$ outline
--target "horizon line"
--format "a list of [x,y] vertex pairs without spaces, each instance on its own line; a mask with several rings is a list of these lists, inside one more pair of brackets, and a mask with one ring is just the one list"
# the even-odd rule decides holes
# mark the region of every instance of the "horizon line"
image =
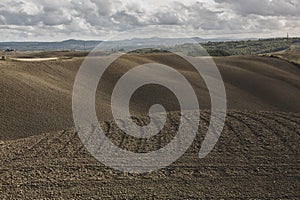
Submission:
[[80,39],[75,39],[73,38],[61,40],[55,40],[47,41],[45,40],[41,41],[29,40],[19,41],[15,40],[5,41],[0,41],[0,43],[52,43],[50,42],[57,43],[69,41],[73,41],[92,42],[107,42],[122,41],[138,39],[149,39],[153,38],[166,39],[181,39],[198,38],[200,39],[209,41],[210,40],[218,40],[237,41],[250,40],[269,39],[290,39],[299,38],[300,36],[288,37],[262,37],[242,38],[231,38],[221,37],[207,38],[203,38],[196,36],[192,36],[194,37],[185,37],[181,38],[177,37],[171,38],[173,37],[167,38],[169,37],[152,37],[136,38],[138,37],[125,39],[115,40],[110,40],[112,41],[106,40],[98,40],[92,39],[88,40]]

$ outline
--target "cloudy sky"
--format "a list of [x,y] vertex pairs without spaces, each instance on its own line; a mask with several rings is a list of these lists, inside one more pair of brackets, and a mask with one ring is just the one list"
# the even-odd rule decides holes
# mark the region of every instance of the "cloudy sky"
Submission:
[[[206,38],[220,37],[231,38],[241,38],[284,37],[288,31],[291,36],[300,36],[300,0],[181,0],[179,1],[173,0],[62,0],[0,0],[0,41],[58,41],[72,38],[77,39],[88,39],[105,40],[108,36],[113,35],[133,29],[141,29],[151,26],[168,27],[168,30],[173,30],[187,36],[196,36]],[[141,37],[138,35],[130,35],[133,37]],[[141,36],[146,35],[141,32]]]

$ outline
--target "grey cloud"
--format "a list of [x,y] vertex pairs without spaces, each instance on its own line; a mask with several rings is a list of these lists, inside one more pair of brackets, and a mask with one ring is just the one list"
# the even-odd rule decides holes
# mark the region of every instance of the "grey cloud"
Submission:
[[119,11],[112,15],[112,18],[117,26],[123,27],[127,28],[126,27],[130,28],[132,26],[139,26],[140,24],[139,19],[134,15],[130,14],[123,10],[124,11]]
[[154,1],[151,5],[148,0],[132,1],[134,0],[70,0],[66,1],[56,0],[2,0],[0,3],[0,34],[8,34],[3,30],[8,30],[17,37],[23,36],[27,38],[34,37],[54,37],[58,35],[67,38],[73,36],[96,36],[100,34],[126,30],[151,25],[169,25],[181,27],[196,33],[222,34],[233,33],[244,33],[284,29],[289,27],[294,28],[299,27],[300,9],[300,0],[249,0],[245,1],[225,0],[213,0],[214,4],[201,3],[193,0],[180,2],[176,0],[170,0],[166,3]]
[[162,25],[177,25],[181,24],[180,21],[181,23],[180,17],[173,13],[161,12],[162,13],[157,13],[156,15],[155,22]]
[[227,0],[216,0],[214,1],[218,3],[223,5],[225,4],[238,14],[245,16],[253,14],[255,15],[270,16],[300,16],[300,1],[298,0],[249,0],[245,1]]
[[193,28],[197,30],[202,29],[200,30],[222,29],[222,19],[219,19],[218,14],[220,14],[220,11],[213,11],[208,9],[204,7],[202,3],[196,2],[188,6],[182,3],[175,2],[167,9],[162,9],[156,12],[153,17],[156,24],[165,25],[175,25],[188,26]]
[[[97,8],[97,11],[100,16],[107,16],[112,14],[113,9],[113,5],[112,1],[106,0],[91,0],[91,2],[95,4]],[[115,1],[114,4],[120,3],[119,2],[119,1]]]
[[2,25],[25,25],[32,26],[37,24],[38,22],[38,21],[35,16],[26,14],[27,13],[18,13],[10,12],[3,10],[5,11],[1,11],[1,15],[3,16],[1,22]]

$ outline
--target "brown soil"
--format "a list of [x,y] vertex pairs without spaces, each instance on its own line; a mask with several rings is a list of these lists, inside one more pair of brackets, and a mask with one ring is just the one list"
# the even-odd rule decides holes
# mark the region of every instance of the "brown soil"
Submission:
[[[123,57],[106,71],[100,82],[96,99],[98,117],[108,137],[116,144],[125,149],[136,152],[146,152],[158,149],[170,141],[175,134],[179,116],[176,98],[165,88],[154,86],[145,87],[135,93],[131,101],[130,110],[135,115],[145,115],[152,104],[158,100],[170,113],[166,126],[158,136],[151,140],[132,138],[121,132],[112,120],[110,108],[110,98],[113,86],[120,76],[132,66],[147,62],[158,61],[172,66],[183,74],[191,83],[199,99],[202,119],[199,128],[199,134],[190,149],[177,161],[170,166],[155,172],[143,174],[131,174],[115,171],[105,166],[93,158],[85,149],[79,139],[75,130],[72,115],[72,91],[74,79],[84,57],[42,62],[22,62],[0,61],[0,68],[0,181],[0,199],[26,198],[31,199],[57,198],[68,199],[108,198],[127,199],[150,198],[155,199],[193,199],[214,198],[221,199],[244,198],[259,199],[263,198],[274,199],[300,199],[299,189],[300,169],[299,165],[300,109],[299,105],[300,93],[300,72],[298,66],[282,59],[252,56],[220,57],[214,59],[222,75],[226,88],[229,109],[225,127],[217,144],[211,153],[203,159],[198,159],[198,152],[208,127],[210,102],[206,86],[197,73],[185,62],[175,56],[166,57],[159,54],[147,54],[142,58],[132,55]],[[135,120],[146,123],[147,118],[139,116]]]
[[[138,199],[143,198],[166,199],[185,199],[214,198],[220,199],[244,198],[259,199],[263,198],[274,199],[298,199],[300,195],[298,188],[300,175],[299,158],[300,115],[295,113],[273,112],[248,112],[234,111],[229,112],[224,130],[217,144],[212,152],[201,161],[198,157],[198,152],[207,129],[208,112],[201,112],[202,118],[199,128],[199,135],[188,151],[177,161],[170,166],[155,172],[140,174],[134,174],[122,173],[111,169],[96,161],[83,147],[74,130],[63,131],[35,136],[20,140],[6,142],[0,146],[0,198],[4,199],[19,198],[37,199],[44,198],[83,199],[91,198]],[[145,139],[133,140],[127,137],[118,137],[119,132],[114,123],[106,123],[105,128],[110,139],[124,148],[129,147],[134,151],[148,147],[160,148],[173,132],[171,127],[155,141],[149,141]],[[174,113],[169,117],[176,121],[178,114]]]
[[[0,62],[0,100],[1,104],[0,111],[0,140],[17,139],[74,126],[73,122],[71,105],[73,84],[78,69],[84,58],[73,58],[75,59],[41,62]],[[248,110],[262,110],[296,112],[300,112],[299,100],[300,96],[300,72],[298,67],[288,62],[279,59],[266,57],[221,57],[214,60],[219,68],[224,80],[227,93],[229,109]],[[114,81],[123,74],[129,65],[135,65],[142,62],[152,60],[172,65],[185,76],[191,82],[198,97],[201,109],[210,109],[210,101],[206,86],[199,75],[190,68],[185,68],[186,64],[180,58],[162,56],[158,54],[151,54],[142,59],[133,57],[120,59],[120,63],[115,63],[104,75],[99,85],[97,96],[97,111],[99,120],[108,120],[112,119],[110,111],[110,97]],[[146,114],[151,103],[158,101],[170,111],[179,110],[174,95],[164,88],[148,87],[137,91],[132,99],[132,111],[134,115]]]

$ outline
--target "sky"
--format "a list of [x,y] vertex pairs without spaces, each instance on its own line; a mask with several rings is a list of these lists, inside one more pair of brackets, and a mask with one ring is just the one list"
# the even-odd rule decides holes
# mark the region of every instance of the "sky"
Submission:
[[[245,38],[285,37],[288,32],[290,36],[300,36],[300,0],[179,0],[88,0],[0,0],[0,41],[58,41],[70,39],[97,40],[106,40],[112,36],[117,38],[120,33],[124,37],[148,37],[146,27],[166,27],[171,32],[190,37],[215,38],[230,38],[234,39]],[[160,33],[156,35],[149,34],[149,36],[165,36]],[[135,31],[134,34],[130,31],[136,29],[143,31]]]

